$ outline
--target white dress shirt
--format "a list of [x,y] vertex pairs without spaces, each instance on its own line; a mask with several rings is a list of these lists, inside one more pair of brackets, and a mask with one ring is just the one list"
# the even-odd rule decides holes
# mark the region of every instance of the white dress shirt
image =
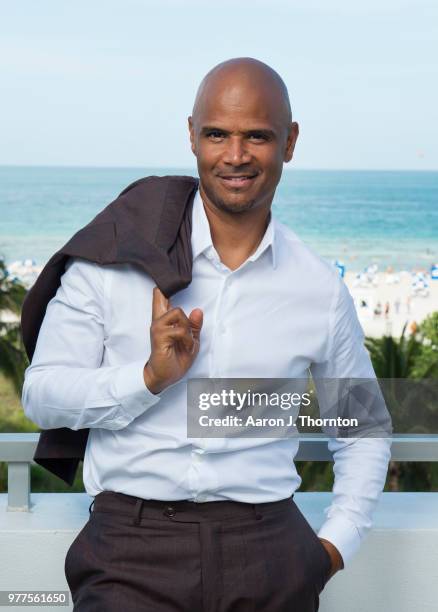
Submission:
[[[256,503],[287,499],[302,484],[293,461],[298,449],[299,439],[251,438],[187,439],[187,378],[296,378],[305,376],[309,369],[314,376],[332,378],[343,377],[372,378],[374,374],[350,294],[335,268],[313,253],[291,230],[272,217],[258,249],[234,272],[222,263],[212,243],[208,221],[199,191],[194,199],[192,231],[193,279],[190,285],[171,298],[171,306],[180,306],[187,315],[196,307],[203,309],[204,317],[199,354],[182,380],[155,396],[144,385],[143,368],[150,354],[150,332],[153,280],[131,264],[98,265],[78,259],[70,260],[57,292],[48,305],[31,365],[27,368],[22,397],[25,415],[43,429],[67,427],[73,429],[90,428],[83,469],[84,487],[91,497],[106,489],[147,499],[208,501],[231,500]],[[384,485],[390,454],[390,439],[333,439],[328,443],[335,456],[333,501],[325,511],[327,517],[318,535],[334,543],[347,564],[371,526],[372,514]]]

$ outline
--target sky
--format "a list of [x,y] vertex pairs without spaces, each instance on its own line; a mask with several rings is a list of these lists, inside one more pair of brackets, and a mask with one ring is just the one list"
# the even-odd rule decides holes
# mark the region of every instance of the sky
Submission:
[[219,2],[191,0],[74,0],[19,0],[12,2],[0,1],[0,165],[73,165],[78,166],[195,167],[195,160],[189,146],[187,123],[198,84],[211,67],[231,57],[248,56],[263,60],[279,72],[289,89],[294,119],[299,123],[300,133],[291,167],[303,169],[438,169],[438,2],[434,0],[369,0],[360,3],[349,0],[223,0]]

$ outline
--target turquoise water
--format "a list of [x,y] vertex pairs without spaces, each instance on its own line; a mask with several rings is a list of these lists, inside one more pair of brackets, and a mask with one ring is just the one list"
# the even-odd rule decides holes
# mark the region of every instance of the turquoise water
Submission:
[[[330,260],[342,258],[348,270],[358,270],[375,261],[382,270],[390,265],[397,269],[428,268],[432,262],[438,261],[438,172],[352,171],[319,171],[289,170],[284,172],[274,200],[274,213],[322,256]],[[0,167],[0,253],[9,263],[17,259],[31,258],[41,265],[79,229],[88,222],[127,185],[134,180],[150,174],[193,174],[188,169],[89,168],[18,167]]]

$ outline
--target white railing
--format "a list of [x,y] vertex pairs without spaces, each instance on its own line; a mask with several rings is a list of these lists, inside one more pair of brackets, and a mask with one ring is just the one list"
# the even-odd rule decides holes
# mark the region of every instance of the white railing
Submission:
[[[31,484],[30,479],[30,468],[40,433],[0,433],[0,462],[8,463],[8,502],[7,507],[8,511],[28,511],[30,507]],[[393,436],[391,452],[393,461],[420,462],[438,462],[438,435],[424,435],[398,434]],[[300,438],[300,446],[295,461],[332,461],[332,456],[327,447],[328,438],[324,435],[302,434]]]

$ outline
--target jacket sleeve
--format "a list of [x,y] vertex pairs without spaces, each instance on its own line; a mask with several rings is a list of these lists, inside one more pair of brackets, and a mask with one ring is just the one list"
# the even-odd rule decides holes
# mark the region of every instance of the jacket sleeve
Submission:
[[44,430],[65,427],[75,430],[89,428],[121,429],[159,400],[159,396],[151,393],[144,384],[143,369],[148,357],[118,366],[102,366],[105,338],[105,268],[96,264],[78,259],[70,259],[57,292],[48,305],[31,364],[26,370],[22,396],[22,403],[26,416]]
[[[392,432],[390,415],[383,405],[383,418],[385,426],[382,431],[383,435],[376,434],[371,437],[329,438],[328,447],[333,454],[334,462],[334,476],[333,497],[331,505],[325,509],[326,519],[318,533],[318,536],[332,542],[340,552],[345,566],[352,559],[372,525],[372,517],[384,486],[391,453],[391,439],[387,432]],[[329,407],[330,401],[326,401],[326,389],[340,379],[355,379],[374,385],[375,375],[369,355],[364,345],[364,335],[357,317],[353,301],[344,283],[339,279],[336,283],[333,308],[331,312],[330,343],[327,358],[324,362],[312,364],[311,371],[316,386],[321,412]]]

